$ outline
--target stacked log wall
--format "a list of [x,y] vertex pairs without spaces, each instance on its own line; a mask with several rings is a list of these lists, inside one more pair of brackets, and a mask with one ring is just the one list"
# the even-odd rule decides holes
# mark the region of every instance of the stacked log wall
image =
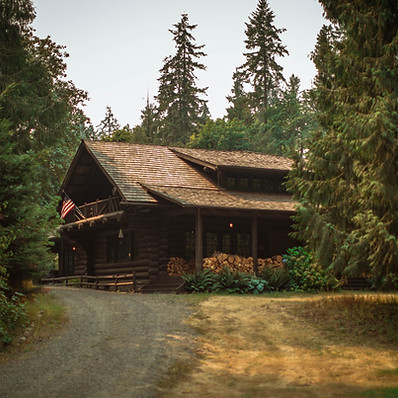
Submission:
[[128,261],[111,263],[107,262],[107,235],[119,232],[120,226],[115,229],[104,230],[97,233],[97,238],[95,242],[95,273],[99,275],[104,275],[120,273],[130,273],[135,270],[138,283],[148,283],[151,279],[155,279],[159,271],[159,230],[157,220],[150,217],[136,216],[128,221],[127,225],[123,225],[122,228],[125,233],[130,230],[136,232],[138,237],[138,258]]

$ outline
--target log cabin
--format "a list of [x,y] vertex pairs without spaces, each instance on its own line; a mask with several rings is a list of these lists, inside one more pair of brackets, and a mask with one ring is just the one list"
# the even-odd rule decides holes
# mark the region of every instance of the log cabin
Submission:
[[84,140],[80,145],[59,191],[68,195],[76,206],[68,213],[59,229],[60,235],[56,245],[59,255],[59,275],[102,275],[135,271],[141,286],[148,286],[167,278],[167,264],[171,256],[194,260],[196,270],[200,270],[203,258],[210,256],[216,251],[253,257],[255,264],[257,259],[284,253],[286,249],[297,244],[289,235],[296,204],[284,188],[283,183],[293,164],[289,159],[260,153],[239,151],[223,151]]

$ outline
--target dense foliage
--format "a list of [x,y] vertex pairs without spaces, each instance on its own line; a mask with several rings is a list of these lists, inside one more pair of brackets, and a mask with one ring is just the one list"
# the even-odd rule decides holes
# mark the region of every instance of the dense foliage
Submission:
[[66,65],[63,59],[67,56],[61,46],[54,43],[49,37],[42,39],[35,36],[31,24],[35,16],[33,5],[30,0],[0,0],[0,9],[0,181],[0,260],[9,275],[10,286],[17,287],[23,279],[39,277],[51,263],[46,248],[51,232],[56,224],[55,194],[84,128],[85,117],[78,107],[87,96],[70,82],[65,80]]
[[221,272],[216,273],[209,268],[197,273],[183,276],[186,290],[191,293],[210,292],[237,294],[259,294],[274,291],[304,291],[309,292],[330,290],[336,287],[338,282],[334,276],[328,274],[313,262],[310,254],[303,247],[297,247],[289,249],[283,257],[284,267],[273,268],[265,267],[256,275],[237,271],[225,266]]
[[[15,331],[26,323],[27,319],[25,304],[21,302],[21,295],[17,293],[10,293],[10,290],[6,282],[5,273],[5,268],[0,266],[0,347],[11,343]],[[9,292],[9,295],[5,294]]]
[[397,64],[398,48],[398,5],[396,1],[377,0],[372,2],[361,0],[353,2],[321,0],[332,25],[324,26],[318,36],[317,44],[312,57],[318,70],[314,95],[321,128],[308,142],[308,152],[305,161],[298,162],[297,168],[291,175],[290,188],[302,203],[296,219],[298,235],[307,242],[319,264],[336,272],[349,275],[372,274],[376,285],[381,283],[385,275],[398,273],[398,72]]

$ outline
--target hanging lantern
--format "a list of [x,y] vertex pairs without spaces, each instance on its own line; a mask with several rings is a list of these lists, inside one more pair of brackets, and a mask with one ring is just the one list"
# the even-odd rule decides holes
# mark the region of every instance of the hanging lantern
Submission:
[[123,239],[124,237],[124,236],[122,228],[120,228],[118,236],[119,239]]

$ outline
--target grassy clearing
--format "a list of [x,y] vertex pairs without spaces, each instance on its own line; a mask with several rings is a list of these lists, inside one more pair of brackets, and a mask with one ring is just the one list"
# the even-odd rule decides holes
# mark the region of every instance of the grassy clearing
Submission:
[[312,301],[306,302],[301,313],[306,319],[319,325],[325,332],[329,332],[342,338],[355,339],[364,343],[369,342],[373,345],[376,343],[385,344],[389,344],[398,346],[398,297],[395,295],[381,295],[374,294],[370,295],[346,295],[334,296]]
[[14,355],[24,351],[29,350],[32,346],[45,340],[53,335],[55,331],[61,327],[65,323],[67,319],[65,308],[57,302],[55,298],[50,292],[45,289],[34,289],[34,292],[26,296],[26,307],[28,319],[27,326],[23,329],[17,331],[11,344],[3,348],[3,351],[0,351],[0,360],[6,360],[10,355]]
[[[398,376],[398,348],[395,337],[397,295],[377,295],[355,296],[351,294],[337,295],[301,295],[283,294],[256,296],[229,296],[209,295],[195,304],[197,311],[188,323],[201,333],[197,340],[197,357],[188,364],[180,364],[172,371],[170,387],[162,390],[161,397],[178,398],[187,396],[191,398],[202,397],[232,398],[236,397],[257,398],[276,397],[280,398],[393,397],[397,398]],[[162,385],[167,386],[167,379]]]

